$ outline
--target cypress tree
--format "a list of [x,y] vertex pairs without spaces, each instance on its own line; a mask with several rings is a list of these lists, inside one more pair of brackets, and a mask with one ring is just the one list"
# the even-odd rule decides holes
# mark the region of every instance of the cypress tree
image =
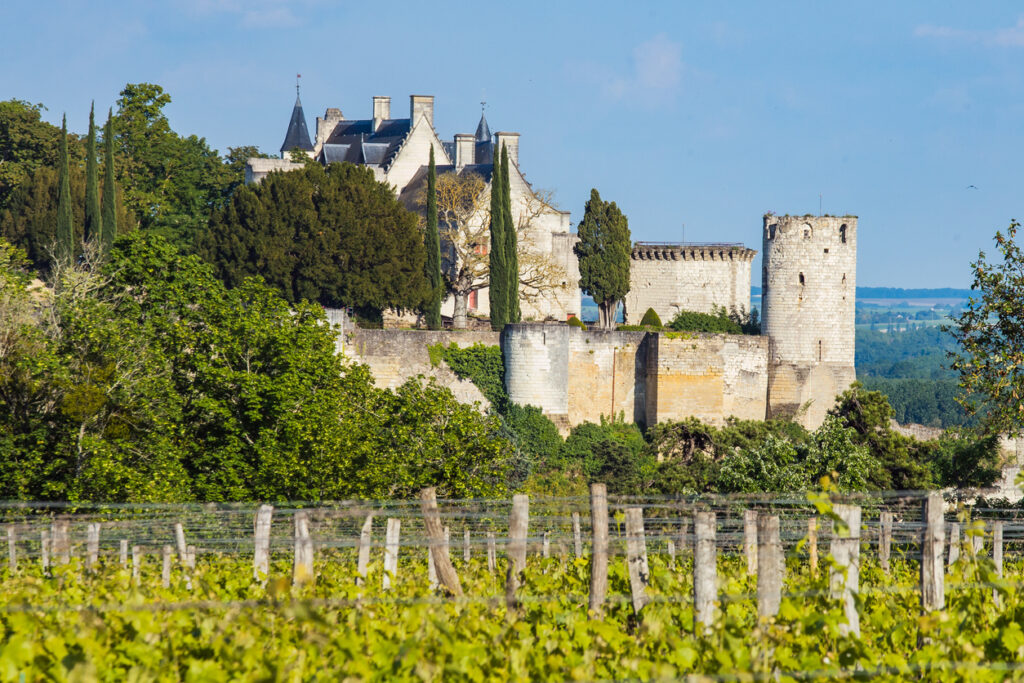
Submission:
[[96,156],[96,139],[94,117],[94,102],[90,109],[89,128],[86,153],[87,157],[86,164],[86,187],[84,233],[84,241],[90,241],[97,240],[101,233],[101,213],[98,176],[98,166]]
[[492,166],[490,214],[489,290],[490,300],[490,316],[492,329],[501,331],[508,321],[508,272],[505,258],[506,242],[504,220],[502,178],[502,168],[500,158],[496,154]]
[[627,219],[615,203],[602,200],[597,190],[592,188],[590,200],[586,202],[583,218],[577,227],[579,240],[574,247],[574,252],[578,258],[581,277],[580,285],[584,292],[592,296],[599,308],[601,327],[608,329],[614,327],[614,320],[617,304],[628,293],[630,284],[630,257],[632,244]]
[[521,318],[519,295],[519,274],[516,227],[511,214],[510,186],[509,175],[509,161],[506,147],[503,143],[501,155],[502,195],[501,199],[503,228],[505,235],[505,250],[504,257],[507,271],[508,321],[512,323],[520,322]]
[[60,168],[58,203],[56,222],[56,256],[58,260],[67,263],[71,262],[74,256],[74,235],[70,186],[66,118],[66,114],[63,119],[60,143],[60,154],[59,158]]
[[436,170],[433,146],[431,146],[430,152],[427,185],[427,201],[426,232],[424,238],[426,253],[426,273],[430,291],[425,309],[425,317],[428,328],[432,330],[440,330],[442,326],[440,309],[442,300],[442,282],[440,260],[440,243],[438,227],[438,218],[436,184]]
[[108,120],[104,129],[104,173],[105,173],[102,198],[102,232],[101,237],[104,251],[109,250],[117,234],[116,191],[114,176],[114,149],[112,111],[108,111]]

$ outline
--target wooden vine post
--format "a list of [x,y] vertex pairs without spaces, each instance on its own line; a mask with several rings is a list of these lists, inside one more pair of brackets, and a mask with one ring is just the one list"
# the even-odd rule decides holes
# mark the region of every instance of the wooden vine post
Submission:
[[254,521],[254,562],[253,566],[254,580],[258,582],[265,583],[269,575],[270,539],[273,505],[261,505],[256,514]]
[[702,626],[705,630],[710,629],[715,617],[715,602],[717,598],[717,583],[716,516],[713,511],[702,511],[694,513],[694,588],[695,632]]
[[133,545],[132,548],[132,576],[133,582],[138,583],[141,577],[141,568],[143,555],[141,546]]
[[382,589],[386,590],[390,589],[393,579],[397,577],[401,521],[396,518],[388,518],[387,522],[385,542],[385,549],[383,566]]
[[65,565],[70,563],[71,552],[70,529],[70,523],[68,519],[57,519],[52,523],[51,540],[51,548],[54,559],[57,564]]
[[187,545],[182,522],[177,522],[174,526],[175,541],[180,563],[185,566],[187,562]]
[[41,548],[40,557],[41,566],[44,574],[48,574],[50,566],[50,561],[51,543],[50,532],[44,529],[40,533]]
[[128,557],[129,543],[128,539],[120,539],[119,546],[119,563],[122,568],[128,568]]
[[[997,576],[1001,579],[1003,578],[1003,521],[993,521],[993,531],[992,550],[993,562]],[[998,590],[994,590],[993,593],[994,602],[997,607],[1002,607],[1002,602]]]
[[580,512],[572,512],[572,519],[573,539],[574,547],[574,555],[577,559],[583,556],[583,550],[581,524]]
[[293,585],[300,585],[311,582],[314,578],[314,555],[312,541],[310,537],[308,513],[302,509],[294,514],[294,545],[293,568]]
[[495,532],[489,530],[486,535],[487,559],[488,571],[493,574],[496,570],[497,557]]
[[950,523],[949,539],[948,562],[949,567],[953,565],[959,560],[960,552],[960,528],[957,522]]
[[461,584],[458,576],[452,564],[447,550],[446,535],[446,527],[442,527],[436,497],[436,491],[434,487],[426,487],[420,493],[421,507],[432,559],[440,581],[451,595],[458,597],[463,595]]
[[162,549],[162,561],[161,586],[165,589],[170,588],[171,570],[171,565],[174,551],[172,546],[168,545],[164,545]]
[[880,513],[880,531],[878,541],[878,555],[880,568],[888,575],[890,571],[891,543],[892,539],[893,516],[891,512],[885,511]]
[[87,542],[86,567],[90,570],[94,569],[98,561],[100,529],[100,523],[89,523],[87,527]]
[[8,564],[9,570],[13,575],[17,570],[17,533],[13,524],[7,526],[8,558]]
[[836,528],[831,541],[830,552],[837,565],[830,572],[830,590],[833,598],[840,598],[843,602],[847,623],[839,625],[840,633],[844,635],[851,634],[860,637],[860,624],[854,595],[859,588],[861,507],[849,505],[835,505],[833,509],[846,528]]
[[922,543],[922,559],[920,567],[921,577],[921,611],[925,614],[945,608],[944,591],[943,544],[944,536],[943,502],[941,493],[930,493],[924,501],[923,510],[924,529]]
[[776,616],[780,607],[782,587],[785,569],[785,560],[780,537],[779,516],[762,514],[757,519],[758,560],[757,565],[757,600],[759,617],[768,618]]
[[518,607],[516,593],[520,585],[520,573],[526,568],[527,540],[529,517],[529,499],[527,495],[519,494],[513,496],[512,510],[510,515],[508,553],[509,563],[506,581],[506,606],[511,610]]
[[744,510],[744,524],[743,548],[746,559],[747,576],[755,576],[758,572],[758,555],[759,551],[758,536],[758,512],[755,510]]
[[463,540],[463,562],[467,564],[471,561],[471,533],[468,527],[464,529]]
[[608,577],[608,552],[609,542],[608,535],[609,529],[608,506],[606,485],[602,483],[593,483],[590,487],[590,499],[592,532],[593,536],[591,556],[591,573],[589,591],[589,610],[595,617],[602,614],[607,591]]
[[367,575],[372,541],[372,534],[373,514],[368,514],[364,521],[361,530],[358,544],[357,559],[357,585],[362,585]]
[[638,615],[649,600],[646,594],[646,588],[649,583],[649,570],[644,529],[643,510],[639,507],[627,508],[625,517],[627,562],[634,612]]
[[818,517],[810,517],[808,521],[807,542],[811,575],[816,578],[818,572]]

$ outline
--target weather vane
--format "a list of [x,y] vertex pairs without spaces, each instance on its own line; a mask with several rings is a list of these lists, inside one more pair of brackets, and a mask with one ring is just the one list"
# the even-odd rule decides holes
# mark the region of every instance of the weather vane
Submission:
[[299,79],[301,79],[301,74],[297,74],[296,77],[296,86],[297,98],[299,95],[299,91],[300,87],[299,83]]

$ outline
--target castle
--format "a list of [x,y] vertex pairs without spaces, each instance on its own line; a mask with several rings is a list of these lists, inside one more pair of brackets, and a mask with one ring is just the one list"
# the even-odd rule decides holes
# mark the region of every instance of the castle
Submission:
[[[475,134],[456,134],[451,142],[441,140],[434,126],[434,96],[411,95],[408,118],[392,118],[390,96],[374,96],[371,119],[346,119],[339,108],[328,108],[324,116],[316,119],[315,138],[311,141],[298,92],[279,159],[249,158],[246,164],[246,183],[258,182],[270,172],[292,170],[303,167],[289,158],[296,148],[322,163],[347,162],[368,167],[379,181],[391,184],[398,198],[409,208],[417,211],[425,188],[430,152],[433,148],[437,174],[478,175],[483,181],[483,189],[475,204],[480,208],[467,221],[486,235],[493,160],[503,147],[509,152],[511,214],[517,229],[521,250],[528,250],[532,258],[524,260],[543,273],[545,286],[537,288],[525,277],[520,287],[522,314],[528,320],[563,320],[580,315],[579,269],[572,249],[578,237],[570,231],[569,213],[557,209],[528,183],[519,166],[519,132],[492,132],[482,112]],[[462,314],[489,311],[488,288],[480,285],[461,302],[450,296],[442,307],[442,313],[454,317],[460,304]],[[447,268],[457,267],[454,245],[442,244],[442,256]],[[486,254],[487,244],[476,246]]]
[[[693,417],[720,426],[731,416],[743,419],[791,418],[812,429],[820,425],[836,399],[855,379],[854,336],[857,218],[852,216],[768,216],[763,216],[762,331],[760,336],[663,332],[584,330],[561,323],[523,323],[506,326],[502,332],[442,332],[345,329],[338,346],[344,353],[369,365],[379,385],[393,388],[415,374],[436,375],[463,400],[482,400],[480,393],[442,367],[440,372],[430,363],[428,348],[437,344],[500,345],[504,356],[506,389],[514,403],[537,406],[565,432],[579,423],[615,416],[644,425]],[[737,246],[638,245],[633,259],[660,262],[645,274],[657,284],[658,268],[668,272],[676,284],[666,283],[667,297],[689,297],[687,306],[748,304],[752,250]],[[688,278],[689,268],[704,276]]]

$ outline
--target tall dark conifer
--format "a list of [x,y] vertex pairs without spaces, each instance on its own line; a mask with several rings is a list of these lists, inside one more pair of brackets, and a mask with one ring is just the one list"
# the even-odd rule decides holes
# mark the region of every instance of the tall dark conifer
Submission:
[[433,146],[431,146],[427,181],[426,230],[424,237],[424,241],[426,252],[426,274],[430,289],[430,293],[425,308],[425,316],[428,329],[439,331],[442,327],[441,314],[440,310],[443,296],[440,257],[440,243],[438,225],[438,217],[436,183],[436,170]]
[[491,327],[495,330],[502,330],[508,321],[508,271],[505,257],[506,245],[503,204],[502,169],[499,155],[495,154],[492,163],[490,215],[489,289]]
[[104,250],[109,250],[117,234],[116,193],[116,189],[114,177],[114,142],[112,112],[108,111],[108,120],[104,129],[104,181],[102,197],[102,228],[101,237]]
[[501,154],[502,193],[501,202],[503,226],[505,234],[505,251],[504,256],[507,272],[508,322],[513,323],[521,322],[521,315],[519,293],[519,281],[518,250],[516,227],[511,214],[510,186],[509,175],[509,160],[506,146],[503,143]]
[[86,188],[84,226],[84,242],[99,240],[102,231],[101,222],[101,212],[98,173],[94,111],[94,102],[90,109],[89,128],[86,152]]
[[71,262],[74,256],[74,237],[71,194],[70,189],[70,178],[67,139],[66,114],[63,119],[60,143],[60,154],[59,159],[60,167],[58,203],[56,222],[56,258],[65,263]]

